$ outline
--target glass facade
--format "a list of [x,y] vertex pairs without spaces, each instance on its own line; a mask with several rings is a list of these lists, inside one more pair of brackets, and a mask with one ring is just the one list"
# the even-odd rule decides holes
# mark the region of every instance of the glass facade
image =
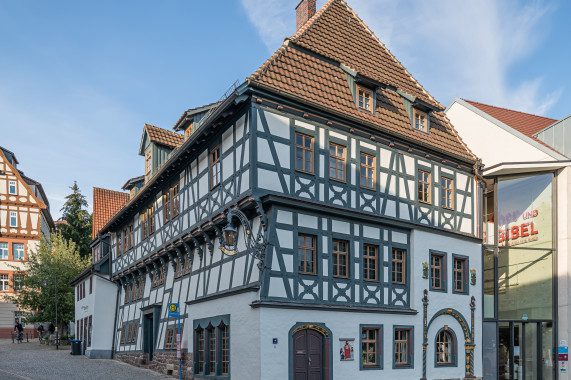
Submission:
[[484,371],[484,379],[531,379],[536,380],[553,379],[555,366],[554,359],[554,278],[553,265],[555,252],[553,216],[553,173],[534,174],[487,179],[484,188],[483,217],[483,237],[484,241],[483,262],[483,314],[485,321],[484,359],[492,366]]

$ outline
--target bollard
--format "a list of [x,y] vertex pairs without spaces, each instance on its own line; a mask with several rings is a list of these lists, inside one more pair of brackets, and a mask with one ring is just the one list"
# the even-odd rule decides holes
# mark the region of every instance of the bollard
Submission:
[[27,332],[26,335],[26,342],[29,342],[29,332]]

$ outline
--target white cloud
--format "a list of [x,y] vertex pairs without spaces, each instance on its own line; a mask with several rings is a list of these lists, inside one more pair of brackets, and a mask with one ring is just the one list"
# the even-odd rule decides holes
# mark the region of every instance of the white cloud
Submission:
[[[402,1],[386,0],[349,0],[348,3],[381,40],[429,92],[446,105],[455,97],[460,97],[537,114],[546,114],[563,93],[560,89],[545,90],[542,86],[542,78],[517,76],[517,65],[524,65],[548,33],[548,19],[554,8],[551,4],[538,0],[523,4],[515,0],[498,1],[492,0],[478,0],[460,1],[438,0],[427,1],[417,0]],[[280,46],[284,38],[295,32],[295,7],[299,1],[268,0],[264,2],[252,0],[242,0],[242,4],[270,53]],[[316,2],[319,8],[326,0]]]

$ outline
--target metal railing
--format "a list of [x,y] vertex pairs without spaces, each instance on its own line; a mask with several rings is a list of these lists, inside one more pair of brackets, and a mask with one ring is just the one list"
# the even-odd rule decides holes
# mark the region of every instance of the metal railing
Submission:
[[222,102],[230,96],[230,94],[236,90],[240,84],[239,80],[236,80],[226,91],[217,101],[213,107],[209,109],[209,110],[197,123],[196,127],[192,129],[196,130],[200,128],[205,120],[207,120],[210,115],[219,107]]

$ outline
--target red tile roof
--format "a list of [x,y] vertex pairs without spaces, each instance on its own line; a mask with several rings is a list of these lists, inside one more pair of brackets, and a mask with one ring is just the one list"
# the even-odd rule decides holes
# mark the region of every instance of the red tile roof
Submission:
[[[473,161],[477,159],[462,141],[443,112],[444,107],[427,92],[422,87],[348,6],[343,0],[330,0],[273,54],[248,80],[251,84],[305,101],[316,107],[350,116],[374,126],[379,131]],[[392,87],[392,89],[377,89],[377,107],[374,115],[357,108],[347,79],[347,74],[342,65],[373,81]],[[429,135],[417,133],[412,129],[410,117],[404,106],[401,96],[394,90],[396,88],[428,104],[438,110],[432,112],[431,125]]]
[[94,239],[99,230],[105,226],[111,219],[129,200],[129,195],[130,194],[111,190],[93,187],[93,209],[92,232],[92,239]]
[[557,121],[557,120],[535,115],[488,105],[464,99],[465,101],[503,123],[530,137]]
[[148,134],[151,141],[157,144],[163,145],[168,147],[174,149],[180,146],[184,141],[184,135],[168,130],[154,126],[149,124],[145,124],[144,127]]

